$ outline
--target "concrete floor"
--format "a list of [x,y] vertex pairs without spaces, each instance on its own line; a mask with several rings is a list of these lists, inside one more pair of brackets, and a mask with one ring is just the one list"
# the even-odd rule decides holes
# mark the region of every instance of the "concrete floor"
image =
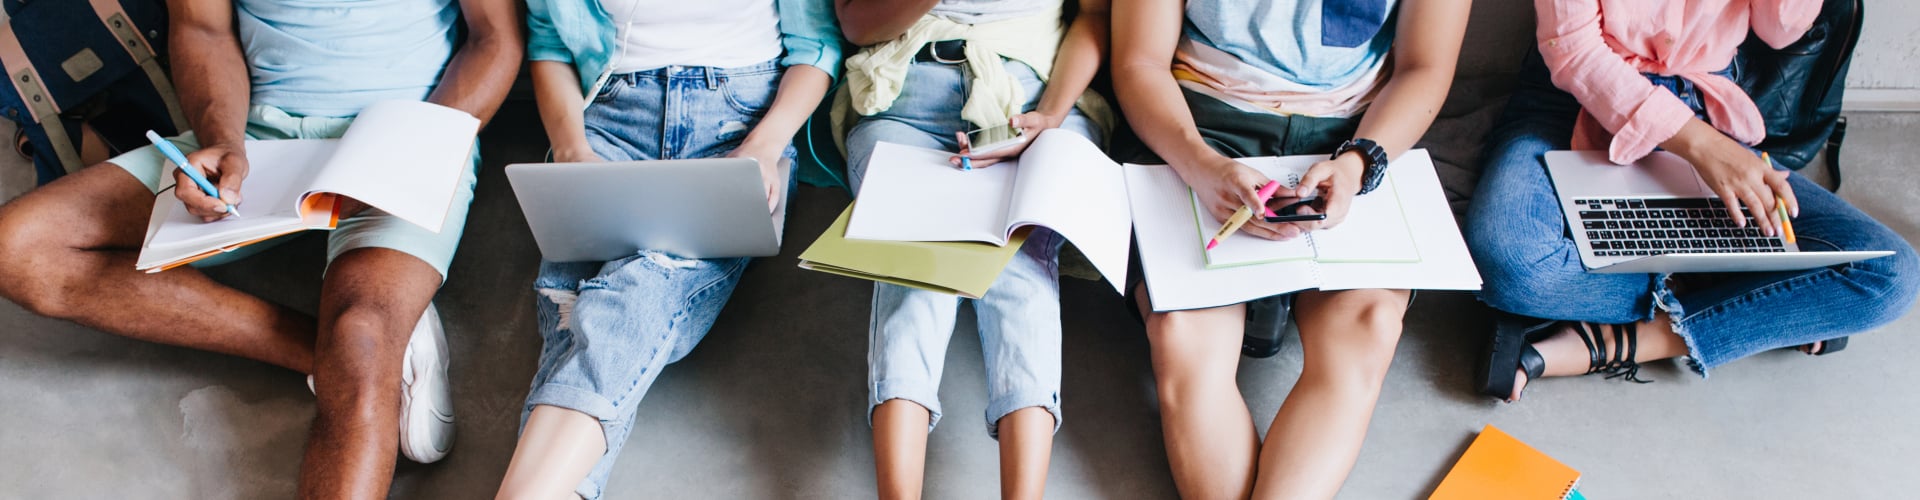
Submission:
[[[1524,402],[1506,406],[1469,392],[1474,360],[1491,318],[1467,293],[1426,293],[1414,307],[1362,455],[1340,498],[1353,499],[1424,498],[1482,425],[1495,424],[1582,471],[1589,498],[1891,498],[1908,496],[1904,477],[1920,459],[1920,436],[1910,425],[1920,406],[1920,370],[1909,368],[1920,345],[1920,316],[1911,315],[1873,334],[1857,336],[1849,351],[1826,359],[1771,352],[1718,369],[1709,383],[1663,361],[1642,372],[1660,382],[1640,386],[1584,377],[1533,383]],[[639,410],[638,424],[610,487],[610,498],[825,499],[872,497],[873,472],[865,410],[865,337],[870,288],[866,282],[799,270],[795,257],[849,200],[841,191],[805,187],[793,207],[784,255],[755,263],[705,343],[661,378]],[[123,339],[69,323],[30,316],[11,303],[0,306],[0,498],[279,498],[290,497],[313,405],[299,375],[256,362]],[[542,156],[537,129],[502,125],[484,135],[486,166],[462,251],[438,300],[452,343],[459,439],[451,457],[434,465],[401,464],[394,481],[393,498],[469,499],[489,497],[506,465],[538,346],[530,290],[537,254],[499,166]],[[1175,497],[1162,447],[1143,333],[1104,284],[1066,279],[1062,299],[1065,330],[1065,425],[1056,442],[1048,493],[1061,499],[1158,499]],[[984,398],[977,337],[963,333],[953,344],[942,392],[951,417],[931,437],[926,493],[934,499],[984,498],[997,491],[997,455],[979,420]],[[1845,157],[1849,181],[1843,195],[1911,239],[1920,239],[1920,185],[1909,160],[1920,155],[1920,114],[1855,114]],[[312,236],[212,273],[226,283],[310,311],[316,304],[324,240]],[[1298,340],[1291,339],[1283,356],[1242,362],[1240,382],[1262,431],[1300,372]],[[0,155],[0,199],[10,199],[30,183],[11,155]],[[536,123],[529,106],[513,104],[496,123]]]

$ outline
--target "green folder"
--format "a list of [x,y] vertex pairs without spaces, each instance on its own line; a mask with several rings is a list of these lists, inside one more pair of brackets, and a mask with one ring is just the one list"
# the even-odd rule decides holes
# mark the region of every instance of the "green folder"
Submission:
[[906,286],[977,299],[984,295],[1027,238],[1030,229],[1022,228],[1003,246],[974,242],[906,242],[848,239],[843,236],[854,208],[851,204],[836,220],[800,257],[800,268],[856,278]]

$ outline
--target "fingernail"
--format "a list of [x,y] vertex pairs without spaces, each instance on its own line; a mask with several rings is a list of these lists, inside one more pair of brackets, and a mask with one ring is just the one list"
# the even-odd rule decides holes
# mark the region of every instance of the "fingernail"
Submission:
[[220,213],[226,213],[229,211],[229,207],[225,205],[220,205],[222,206],[216,207],[218,208],[217,212]]

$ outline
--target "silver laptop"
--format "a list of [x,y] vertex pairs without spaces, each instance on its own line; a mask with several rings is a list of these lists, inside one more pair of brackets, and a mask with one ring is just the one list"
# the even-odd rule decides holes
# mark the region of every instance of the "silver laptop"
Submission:
[[758,164],[749,158],[700,159],[588,163],[537,163],[508,165],[505,171],[544,259],[558,262],[605,261],[623,258],[647,249],[689,259],[771,256],[779,252],[787,205],[786,190],[790,161],[782,160],[781,194],[774,211],[770,215]]
[[1685,160],[1669,152],[1656,152],[1628,167],[1611,164],[1603,151],[1551,151],[1545,155],[1548,171],[1585,267],[1596,273],[1660,273],[1765,271],[1811,269],[1894,254],[1888,251],[1804,252],[1780,236],[1764,237],[1749,215],[1746,227],[1735,227],[1726,207]]

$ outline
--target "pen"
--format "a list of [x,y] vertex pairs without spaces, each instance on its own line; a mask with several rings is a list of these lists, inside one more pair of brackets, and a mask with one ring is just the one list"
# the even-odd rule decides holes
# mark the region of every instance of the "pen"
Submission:
[[960,137],[960,168],[963,171],[972,171],[973,167],[973,140],[968,140],[965,133],[954,133],[955,137]]
[[[1788,211],[1783,197],[1776,193],[1776,205],[1775,209],[1781,226],[1782,234],[1786,242],[1790,244],[1796,243],[1796,236],[1790,221]],[[1762,152],[1762,158],[1768,165],[1770,169],[1773,164],[1768,153]]]
[[[1249,206],[1241,206],[1228,220],[1206,245],[1206,250],[1212,250],[1222,241],[1234,233],[1251,218],[1254,209]],[[1271,180],[1259,189],[1258,197],[1263,207],[1265,200],[1269,199],[1280,186],[1279,182]]]
[[[221,197],[214,185],[207,180],[197,167],[192,166],[183,153],[169,141],[166,140],[154,131],[150,130],[145,135],[165,157],[174,163],[207,195],[219,200]],[[227,203],[224,212],[232,216],[238,217],[237,207]]]

